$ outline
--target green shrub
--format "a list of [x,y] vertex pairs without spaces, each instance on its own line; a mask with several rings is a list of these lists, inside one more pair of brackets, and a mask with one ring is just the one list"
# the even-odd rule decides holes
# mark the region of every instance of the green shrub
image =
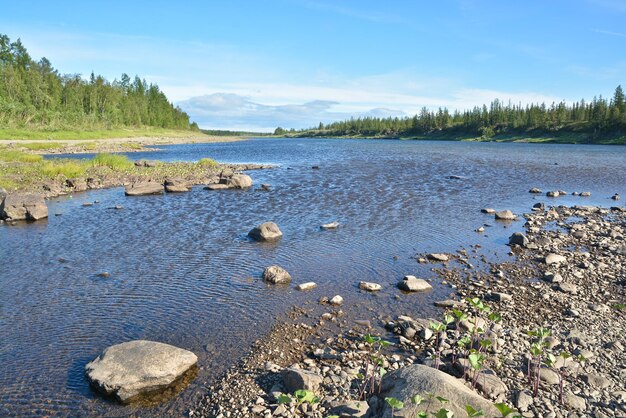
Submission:
[[206,168],[213,168],[218,166],[217,160],[216,162],[215,160],[208,158],[202,158],[196,163],[199,165]]

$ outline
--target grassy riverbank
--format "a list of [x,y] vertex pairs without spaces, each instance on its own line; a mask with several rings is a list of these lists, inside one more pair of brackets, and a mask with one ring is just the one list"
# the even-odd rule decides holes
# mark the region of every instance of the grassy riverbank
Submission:
[[142,165],[136,165],[126,156],[107,153],[99,153],[91,159],[44,159],[42,155],[31,152],[0,146],[0,188],[4,188],[9,192],[34,192],[52,196],[64,193],[69,181],[73,183],[93,184],[97,188],[124,184],[132,181],[153,180],[162,181],[166,178],[179,178],[201,182],[208,177],[211,172],[219,167],[218,163],[213,160],[206,158],[194,163],[169,163],[155,162],[149,167]]
[[168,129],[153,127],[148,127],[136,128],[123,128],[104,129],[88,130],[54,130],[38,129],[16,128],[0,128],[0,140],[87,140],[121,138],[147,138],[156,137],[179,138],[207,138],[212,137],[199,131]]

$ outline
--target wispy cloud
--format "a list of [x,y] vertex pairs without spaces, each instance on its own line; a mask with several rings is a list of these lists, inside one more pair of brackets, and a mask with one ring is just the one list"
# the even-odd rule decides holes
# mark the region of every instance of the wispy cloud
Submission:
[[622,37],[626,38],[626,33],[617,32],[605,30],[597,29],[595,29],[594,32],[601,34],[609,35],[613,36]]

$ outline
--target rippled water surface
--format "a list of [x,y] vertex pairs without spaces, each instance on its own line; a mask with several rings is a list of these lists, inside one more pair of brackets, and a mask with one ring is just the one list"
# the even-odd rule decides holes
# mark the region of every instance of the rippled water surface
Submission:
[[[412,258],[416,253],[456,251],[459,247],[479,242],[494,257],[507,257],[506,239],[511,232],[522,228],[522,221],[504,226],[478,210],[486,206],[523,213],[537,201],[611,206],[610,196],[617,192],[626,196],[626,147],[620,147],[367,140],[257,139],[243,142],[168,146],[151,153],[132,153],[129,157],[177,161],[210,157],[223,162],[278,164],[276,169],[250,172],[256,184],[271,183],[270,193],[255,190],[210,192],[198,187],[188,194],[126,198],[121,188],[82,193],[49,201],[50,218],[46,221],[0,227],[0,415],[103,415],[107,416],[180,414],[203,390],[203,386],[236,361],[291,305],[315,304],[321,296],[343,295],[346,309],[355,317],[372,318],[391,313],[429,314],[433,299],[445,297],[449,291],[435,280],[435,290],[430,294],[402,295],[393,286],[406,273],[433,279],[432,265],[420,265]],[[199,357],[199,377],[178,399],[150,410],[115,405],[92,393],[83,375],[84,365],[111,344],[139,338],[166,342],[194,351]],[[304,294],[289,287],[270,287],[259,279],[264,266],[277,263],[291,272],[295,282],[316,281],[319,288]],[[278,245],[252,243],[245,235],[252,227],[267,220],[276,221],[285,235]],[[567,196],[557,200],[529,195],[529,187],[593,192],[590,198]],[[376,281],[386,287],[377,295],[364,294],[357,289],[358,280]],[[335,231],[320,231],[319,224],[337,220],[344,226]],[[472,231],[484,223],[492,224],[485,237]],[[112,277],[103,280],[96,274],[109,271]],[[96,200],[100,202],[89,208],[80,205]],[[123,211],[110,209],[123,204]]]

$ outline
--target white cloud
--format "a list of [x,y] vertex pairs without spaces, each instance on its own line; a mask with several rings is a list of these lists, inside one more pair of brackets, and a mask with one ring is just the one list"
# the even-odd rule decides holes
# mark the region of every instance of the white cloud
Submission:
[[277,126],[301,128],[315,126],[320,122],[328,123],[328,122],[346,119],[352,116],[374,116],[378,117],[397,116],[406,116],[403,112],[394,109],[378,108],[363,111],[346,113],[338,111],[333,108],[339,103],[332,101],[316,100],[298,104],[269,105],[253,101],[246,97],[231,93],[216,93],[212,94],[194,97],[178,103],[201,127],[212,129],[248,130],[259,131],[273,131]]

